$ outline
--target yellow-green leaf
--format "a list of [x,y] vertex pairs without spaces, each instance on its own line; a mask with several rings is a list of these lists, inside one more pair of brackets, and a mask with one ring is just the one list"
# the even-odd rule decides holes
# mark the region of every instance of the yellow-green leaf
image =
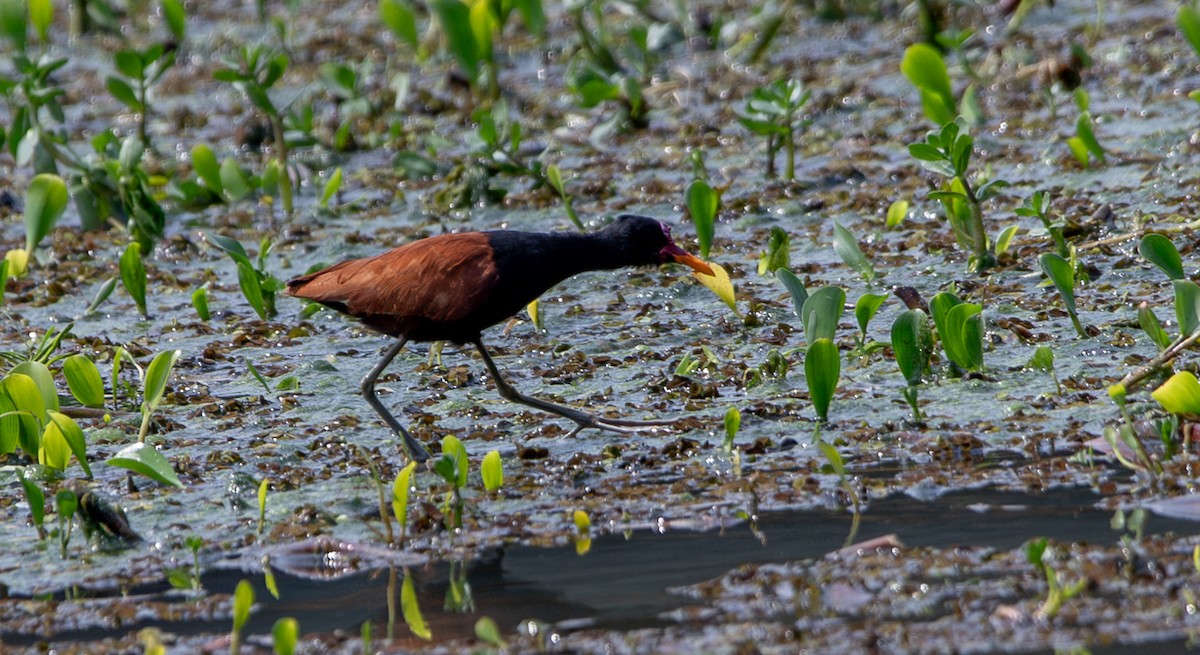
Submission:
[[736,305],[736,299],[734,287],[726,270],[718,264],[707,262],[715,274],[711,276],[696,272],[692,274],[707,288],[720,298],[734,313],[739,315]]
[[487,491],[496,491],[503,483],[503,470],[501,457],[498,451],[492,450],[486,454],[482,461],[481,468],[481,475],[484,486]]
[[401,589],[401,602],[402,614],[407,625],[414,635],[425,640],[432,639],[432,634],[421,613],[418,602],[412,577],[406,569]]
[[104,385],[97,367],[91,359],[82,354],[74,354],[63,361],[63,373],[72,394],[81,404],[88,407],[99,408],[105,406]]
[[1170,413],[1190,417],[1200,417],[1200,384],[1195,375],[1188,371],[1179,371],[1170,378],[1152,393],[1152,397],[1156,400]]

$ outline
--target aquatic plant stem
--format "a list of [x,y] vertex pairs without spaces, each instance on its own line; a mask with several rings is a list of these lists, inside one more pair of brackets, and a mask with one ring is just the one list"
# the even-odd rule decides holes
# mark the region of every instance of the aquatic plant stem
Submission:
[[1144,365],[1128,374],[1117,384],[1125,390],[1129,391],[1163,366],[1172,361],[1182,353],[1200,340],[1200,329],[1186,337],[1176,341]]

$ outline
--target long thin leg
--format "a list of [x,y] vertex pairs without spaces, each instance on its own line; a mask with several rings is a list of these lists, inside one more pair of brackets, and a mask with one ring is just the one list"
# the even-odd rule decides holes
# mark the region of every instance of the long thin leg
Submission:
[[408,433],[405,429],[392,415],[377,398],[374,388],[377,378],[406,344],[408,339],[402,337],[386,351],[383,357],[367,374],[361,381],[361,392],[367,401],[393,431],[402,438],[404,447],[409,457],[418,462],[424,462],[431,458],[424,447]]
[[473,342],[481,355],[487,368],[497,387],[498,392],[505,399],[527,405],[543,411],[561,416],[575,422],[578,426],[569,434],[573,435],[585,428],[594,428],[623,433],[634,433],[640,430],[671,425],[676,421],[667,419],[642,421],[604,418],[579,410],[521,394],[504,380],[480,337]]

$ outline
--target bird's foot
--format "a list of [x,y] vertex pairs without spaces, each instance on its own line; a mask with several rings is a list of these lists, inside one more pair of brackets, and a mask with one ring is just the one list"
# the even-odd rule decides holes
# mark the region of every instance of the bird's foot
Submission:
[[669,419],[645,420],[615,419],[598,417],[590,414],[585,414],[577,417],[569,417],[576,423],[576,427],[567,436],[572,437],[587,428],[592,428],[625,434],[633,434],[643,431],[669,427],[675,424],[677,420]]

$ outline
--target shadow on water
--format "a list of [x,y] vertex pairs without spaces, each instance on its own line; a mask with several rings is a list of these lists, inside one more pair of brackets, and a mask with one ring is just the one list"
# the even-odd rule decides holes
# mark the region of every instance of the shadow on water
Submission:
[[[707,580],[741,565],[817,558],[842,547],[850,529],[851,515],[824,511],[795,511],[764,514],[758,525],[763,541],[744,523],[716,532],[638,530],[629,535],[609,534],[594,539],[590,552],[580,557],[572,546],[556,548],[511,547],[467,566],[475,610],[463,614],[443,609],[451,567],[443,563],[413,569],[420,606],[436,640],[473,637],[475,620],[486,614],[506,632],[528,618],[566,626],[629,629],[669,624],[666,614],[686,602],[668,589]],[[984,489],[949,494],[931,503],[900,496],[873,502],[862,518],[858,541],[894,533],[907,547],[985,546],[1008,550],[1041,535],[1062,542],[1114,543],[1119,536],[1110,526],[1111,513],[1094,507],[1097,497],[1087,489],[1061,490],[1035,495]],[[316,580],[283,574],[276,575],[281,601],[270,598],[260,577],[236,570],[214,570],[203,575],[203,587],[212,593],[230,593],[241,578],[254,578],[259,606],[245,631],[268,634],[277,618],[294,617],[306,633],[340,630],[355,634],[368,619],[377,626],[375,633],[380,638],[387,620],[388,571],[384,569],[351,574],[334,580]],[[153,624],[180,635],[227,632],[228,618],[184,622],[149,622],[126,627],[131,631]],[[43,635],[5,636],[9,645],[29,645],[41,640],[90,641],[113,635],[111,630],[94,629]],[[1146,533],[1193,532],[1196,524],[1154,516],[1147,519]],[[162,587],[136,590],[140,594],[170,594]],[[402,624],[396,634],[408,634]]]

